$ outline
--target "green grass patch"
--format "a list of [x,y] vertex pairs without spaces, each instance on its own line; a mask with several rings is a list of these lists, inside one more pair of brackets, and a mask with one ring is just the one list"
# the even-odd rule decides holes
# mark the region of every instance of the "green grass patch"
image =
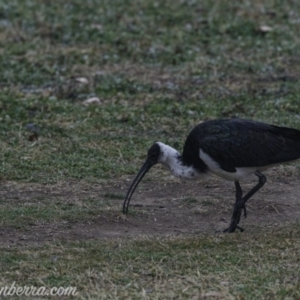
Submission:
[[31,246],[13,249],[5,248],[1,249],[1,269],[6,275],[6,285],[15,281],[19,285],[30,284],[36,286],[40,286],[40,279],[46,286],[76,286],[80,297],[121,298],[127,297],[134,298],[147,297],[151,298],[162,297],[169,299],[176,297],[187,299],[194,297],[207,297],[211,294],[219,298],[229,299],[239,297],[246,299],[263,299],[268,298],[281,299],[287,297],[296,299],[300,296],[299,289],[298,274],[300,237],[297,225],[286,235],[286,228],[282,228],[276,231],[257,234],[244,234],[188,237],[152,238],[142,238],[125,241],[123,240],[64,243],[57,244],[53,243],[37,248]]

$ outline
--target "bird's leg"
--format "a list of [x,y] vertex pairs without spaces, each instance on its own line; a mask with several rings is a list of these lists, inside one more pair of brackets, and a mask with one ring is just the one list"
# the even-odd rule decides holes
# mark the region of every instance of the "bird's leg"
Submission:
[[[239,183],[239,181],[235,181],[234,184],[235,182],[236,192],[236,203],[242,199],[243,193],[243,192]],[[246,218],[247,213],[246,210],[246,206],[243,207],[244,211],[244,215]]]
[[[232,217],[232,221],[235,215],[236,221],[236,228],[238,228],[242,233],[244,230],[244,229],[238,226],[240,219],[241,214],[241,210],[244,209],[244,215],[246,218],[246,208],[245,204],[238,212],[238,203],[242,200],[243,192],[239,183],[239,181],[235,181],[236,195],[236,200],[234,208],[234,212]],[[225,232],[229,232],[227,231],[231,228],[230,227],[225,230],[223,231]]]
[[[250,199],[259,189],[263,187],[263,186],[266,182],[266,178],[263,174],[256,170],[255,175],[258,176],[259,180],[258,184],[251,189],[246,195],[238,200],[238,196],[236,199],[237,200],[235,204],[230,226],[226,229],[223,231],[230,233],[230,232],[234,232],[237,228],[243,231],[243,229],[242,228],[238,226],[240,219],[242,209],[244,209],[244,214],[246,214],[246,209],[245,205],[246,201]],[[238,182],[235,182],[236,190],[236,196],[241,194],[242,191],[240,186]]]

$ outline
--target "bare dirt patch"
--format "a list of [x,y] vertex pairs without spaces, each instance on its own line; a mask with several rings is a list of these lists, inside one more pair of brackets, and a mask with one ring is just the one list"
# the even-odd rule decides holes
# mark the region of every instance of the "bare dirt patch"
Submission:
[[[25,205],[33,201],[46,201],[50,203],[69,203],[73,205],[83,206],[87,196],[97,199],[106,197],[108,205],[99,207],[99,213],[83,218],[73,221],[62,219],[46,221],[41,220],[31,221],[24,227],[8,226],[2,224],[0,230],[0,240],[1,244],[43,243],[49,241],[64,241],[128,237],[134,235],[166,235],[197,234],[202,233],[213,234],[224,229],[229,225],[234,199],[234,185],[230,182],[226,182],[213,177],[203,182],[177,182],[173,180],[171,183],[153,182],[145,182],[141,184],[131,200],[130,213],[125,219],[121,212],[123,200],[121,196],[127,192],[128,182],[117,183],[109,186],[72,182],[57,184],[53,186],[46,186],[35,184],[15,184],[10,182],[2,183],[0,198],[8,203],[20,206]],[[280,227],[300,221],[300,203],[299,199],[300,187],[300,178],[289,179],[277,178],[273,173],[272,176],[268,176],[268,183],[247,203],[248,215],[246,219],[242,219],[241,226],[245,228],[244,234],[262,230],[266,227],[273,228]],[[241,185],[246,193],[256,182],[248,182]]]

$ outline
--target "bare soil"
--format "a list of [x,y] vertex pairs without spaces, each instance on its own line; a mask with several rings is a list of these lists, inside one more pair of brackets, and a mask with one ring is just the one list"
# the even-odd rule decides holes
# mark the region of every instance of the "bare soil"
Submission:
[[[119,197],[108,199],[111,205],[104,209],[99,207],[99,214],[94,215],[82,221],[69,222],[65,220],[49,222],[33,221],[24,228],[9,227],[2,224],[0,228],[0,245],[11,245],[31,243],[43,243],[49,241],[96,240],[144,235],[214,234],[228,227],[232,212],[235,191],[233,183],[224,181],[213,177],[203,182],[185,182],[173,180],[169,183],[159,182],[142,182],[133,196],[130,208],[131,213],[125,218],[121,212],[123,200]],[[278,177],[274,173],[269,176],[266,185],[249,200],[247,207],[248,217],[242,219],[240,224],[245,230],[244,235],[267,227],[272,228],[280,227],[300,221],[300,203],[299,199],[300,187],[300,179],[295,177],[291,180],[286,177]],[[18,184],[10,182],[1,182],[0,198],[6,201],[13,202],[17,205],[24,205],[33,198],[46,197],[48,201],[82,203],[88,195],[99,198],[105,195],[125,195],[130,182],[125,181],[106,186],[72,182],[64,183],[53,186],[46,186],[35,184]],[[257,183],[256,181],[241,183],[245,193]]]

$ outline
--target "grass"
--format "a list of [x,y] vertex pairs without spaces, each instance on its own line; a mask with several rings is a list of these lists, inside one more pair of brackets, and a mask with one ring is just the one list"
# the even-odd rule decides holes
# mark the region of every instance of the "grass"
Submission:
[[[3,88],[1,94],[1,125],[2,155],[1,172],[6,179],[48,182],[54,182],[66,176],[76,178],[107,178],[135,173],[129,162],[134,157],[140,158],[153,140],[162,139],[180,148],[189,129],[200,120],[218,117],[246,117],[297,127],[299,106],[298,96],[299,48],[297,17],[296,2],[286,7],[281,7],[271,1],[265,7],[255,3],[251,8],[245,3],[231,6],[222,1],[199,4],[184,2],[174,4],[148,1],[134,4],[122,15],[119,10],[125,3],[111,10],[106,2],[91,2],[84,8],[79,1],[68,2],[61,7],[54,3],[27,1],[19,5],[14,0],[4,7],[1,38],[3,47],[1,72]],[[102,100],[101,106],[84,106],[83,100],[96,95]],[[32,123],[39,132],[40,139],[33,144],[28,140],[32,133],[28,129]],[[269,33],[259,32],[259,26],[266,23],[274,30]],[[155,55],[147,53],[154,48],[159,49]],[[77,78],[86,78],[87,83],[79,82]],[[107,55],[108,61],[102,61]]]
[[64,286],[77,286],[77,290],[83,298],[111,299],[122,298],[139,299],[143,298],[156,299],[192,298],[199,299],[213,298],[218,299],[299,299],[299,288],[298,268],[299,262],[299,226],[292,228],[282,228],[272,232],[245,236],[241,234],[232,235],[153,238],[142,237],[126,240],[94,241],[90,242],[80,241],[68,244],[60,243],[53,243],[36,248],[29,246],[17,249],[5,249],[1,256],[1,269],[6,275],[5,282],[18,281],[19,285],[31,284],[37,286],[42,282],[47,286],[53,286],[58,284]]
[[[100,213],[109,215],[119,209],[124,192],[115,187],[114,192],[103,191],[103,187],[116,182],[123,183],[135,174],[149,147],[155,141],[160,140],[180,150],[190,129],[200,121],[213,118],[242,117],[299,128],[300,21],[300,3],[295,0],[284,2],[275,0],[230,2],[225,0],[183,1],[112,1],[103,0],[79,1],[13,0],[8,3],[0,3],[0,147],[0,174],[2,182],[0,200],[2,229],[10,228],[23,232],[30,231],[31,224],[69,222],[95,222]],[[171,237],[134,237],[130,240],[56,241],[46,244],[10,246],[4,243],[1,247],[2,275],[1,284],[8,284],[17,280],[18,284],[77,285],[82,298],[122,298],[141,299],[184,298],[296,299],[300,298],[298,277],[299,253],[299,226],[291,225],[277,232],[255,233],[250,235]],[[98,96],[101,104],[87,105],[83,101]],[[153,170],[146,180],[151,183],[161,171]],[[187,204],[197,205],[194,197],[184,199]],[[48,190],[43,194],[31,194],[31,190]],[[56,186],[66,191],[59,196],[55,190]],[[211,206],[208,199],[202,206]],[[267,25],[271,31],[262,28]]]

